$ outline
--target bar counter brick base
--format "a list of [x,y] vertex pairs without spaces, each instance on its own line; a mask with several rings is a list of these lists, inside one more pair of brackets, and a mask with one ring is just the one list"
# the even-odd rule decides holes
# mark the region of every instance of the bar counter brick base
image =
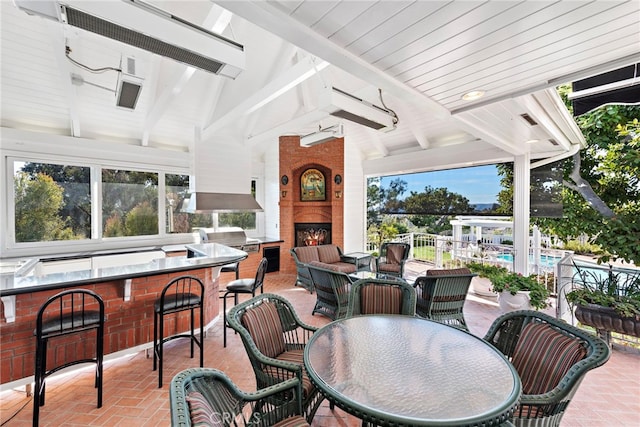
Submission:
[[[164,287],[172,278],[188,274],[200,278],[205,284],[205,306],[204,317],[206,326],[219,314],[219,277],[213,278],[212,268],[204,268],[190,271],[156,275],[133,279],[130,300],[124,301],[124,280],[106,282],[82,287],[94,291],[104,300],[106,316],[104,344],[105,355],[141,345],[152,346],[154,303]],[[4,316],[4,306],[0,311],[0,355],[1,361],[0,378],[2,384],[33,376],[35,359],[35,319],[40,306],[50,297],[64,289],[16,295],[16,322],[6,323]],[[49,340],[47,359],[49,367],[80,358],[91,357],[95,354],[95,331]],[[189,310],[165,319],[165,336],[171,335],[189,330]],[[196,329],[200,326],[196,316]]]

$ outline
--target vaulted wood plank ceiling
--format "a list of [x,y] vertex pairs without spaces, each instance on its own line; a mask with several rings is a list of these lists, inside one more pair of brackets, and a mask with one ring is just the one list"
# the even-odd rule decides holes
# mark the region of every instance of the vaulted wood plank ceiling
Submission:
[[[244,45],[246,54],[246,69],[234,80],[207,73],[82,30],[24,13],[8,2],[1,2],[2,74],[2,126],[78,136],[178,150],[189,150],[197,133],[207,140],[226,138],[250,145],[257,160],[283,134],[305,134],[337,122],[320,109],[319,93],[327,86],[336,86],[371,103],[394,110],[400,119],[396,130],[384,134],[345,120],[345,142],[361,153],[362,160],[385,160],[398,167],[446,150],[449,154],[441,157],[440,166],[505,159],[528,151],[538,159],[568,150],[581,141],[550,90],[553,86],[640,61],[640,4],[637,0],[600,2],[554,1],[214,1],[194,0],[149,2],[197,25],[213,30]],[[68,61],[63,51],[68,45],[75,60],[90,67],[118,66],[125,56],[135,57],[144,78],[143,90],[135,111],[116,108],[113,90],[117,80],[117,72],[92,73]],[[466,102],[461,95],[474,90],[485,91],[483,98]],[[533,127],[521,119],[525,112],[540,123]]]

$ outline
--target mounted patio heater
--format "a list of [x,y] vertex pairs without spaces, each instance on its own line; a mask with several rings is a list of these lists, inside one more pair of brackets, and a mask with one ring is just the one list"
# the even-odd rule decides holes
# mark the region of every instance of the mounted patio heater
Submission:
[[341,90],[334,87],[327,87],[320,93],[319,109],[326,112],[335,117],[341,118],[382,132],[387,132],[395,129],[398,119],[393,111],[372,104],[358,97]]
[[114,1],[43,0],[39,1],[27,0],[13,0],[17,7],[31,15],[37,15],[76,27],[121,42],[211,73],[232,78],[236,78],[245,66],[245,54],[243,45],[214,33],[140,0]]

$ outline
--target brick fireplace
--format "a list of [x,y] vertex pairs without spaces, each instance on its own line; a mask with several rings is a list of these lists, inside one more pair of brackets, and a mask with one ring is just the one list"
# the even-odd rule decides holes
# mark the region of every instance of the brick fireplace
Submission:
[[[299,246],[301,242],[296,231],[296,223],[299,229],[303,224],[315,232],[307,241],[311,244],[330,243],[343,247],[344,231],[344,207],[342,195],[344,188],[344,140],[340,138],[310,147],[300,147],[299,136],[281,136],[279,141],[280,197],[280,236],[283,241],[281,248],[281,272],[295,274],[295,265],[288,249]],[[311,168],[315,169],[324,177],[325,193],[325,200],[303,200],[301,181],[302,175]]]

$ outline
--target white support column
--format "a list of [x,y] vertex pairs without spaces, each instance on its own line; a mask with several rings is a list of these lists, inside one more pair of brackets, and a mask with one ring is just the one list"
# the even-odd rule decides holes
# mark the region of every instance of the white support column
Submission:
[[436,236],[435,241],[435,259],[434,261],[436,268],[442,268],[443,264],[443,254],[446,242],[446,239],[440,236]]
[[535,224],[533,227],[533,237],[532,241],[533,251],[533,259],[534,271],[532,272],[537,274],[540,272],[541,260],[541,233],[538,227]]
[[514,160],[514,165],[513,218],[514,216],[513,227],[514,262],[513,266],[515,272],[525,275],[529,275],[529,264],[528,260],[529,244],[530,204],[530,156],[528,153],[522,155],[516,156]]
[[457,224],[453,226],[453,242],[452,259],[456,259],[459,254],[461,250],[461,244],[460,244],[462,237],[462,225]]
[[413,256],[414,250],[414,232],[410,233],[410,239],[409,243],[410,247],[408,259],[414,259],[414,254]]
[[475,230],[474,233],[476,238],[476,242],[473,242],[480,245],[482,242],[482,226],[475,226]]

